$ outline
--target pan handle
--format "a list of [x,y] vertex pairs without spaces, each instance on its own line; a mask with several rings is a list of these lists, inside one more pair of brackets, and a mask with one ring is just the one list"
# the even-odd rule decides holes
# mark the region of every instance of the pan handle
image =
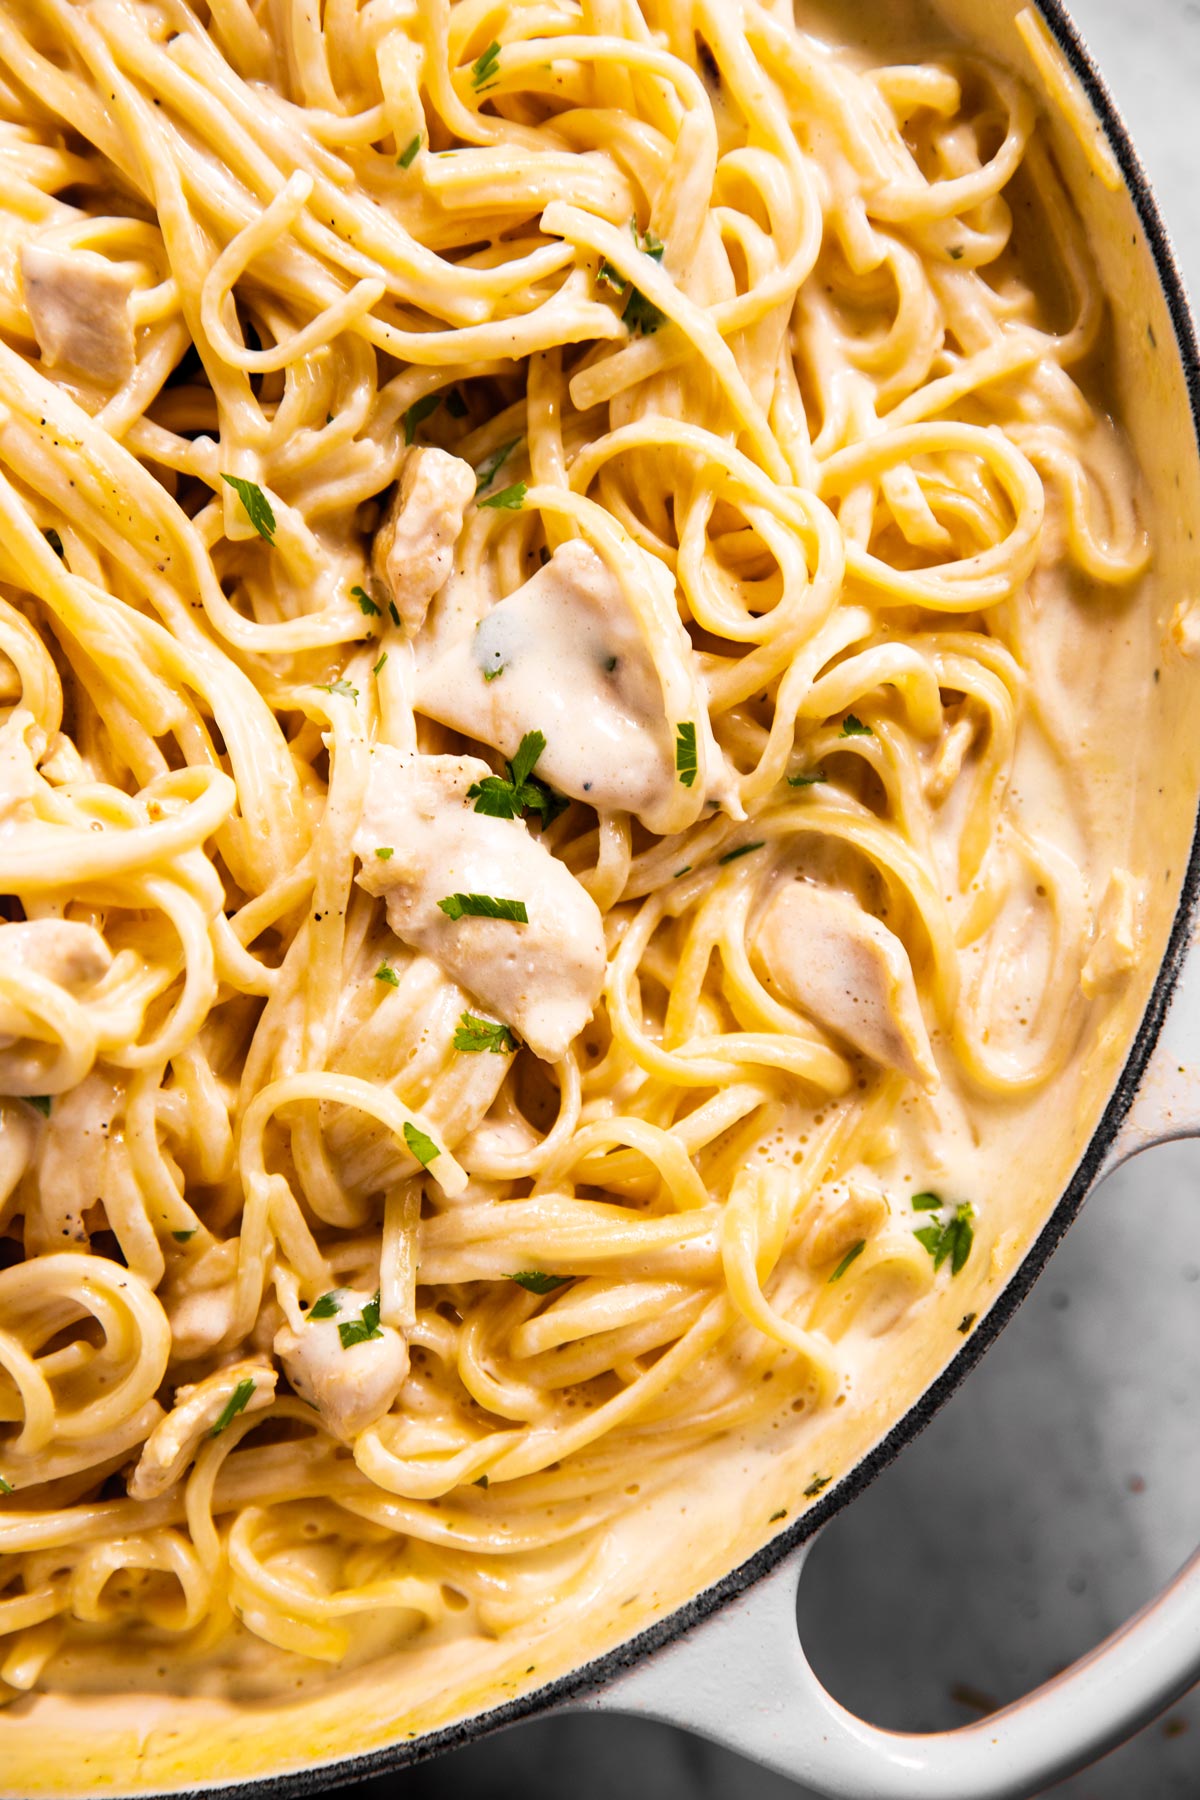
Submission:
[[1200,1551],[1154,1600],[1086,1657],[1021,1700],[983,1720],[948,1732],[917,1735],[877,1729],[844,1709],[821,1685],[803,1653],[796,1625],[796,1591],[808,1544],[705,1622],[575,1705],[591,1709],[645,1716],[685,1727],[836,1800],[1023,1800],[1117,1746],[1200,1679]]

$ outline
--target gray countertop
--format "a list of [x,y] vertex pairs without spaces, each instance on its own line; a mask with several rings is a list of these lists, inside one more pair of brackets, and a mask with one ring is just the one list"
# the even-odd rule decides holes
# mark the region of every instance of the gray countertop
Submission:
[[[872,1721],[908,1729],[954,1726],[1023,1693],[1084,1652],[1146,1600],[1196,1546],[1200,1490],[1200,1149],[1179,1145],[1146,1156],[1112,1177],[1092,1199],[1014,1323],[924,1435],[822,1536],[801,1586],[803,1638],[816,1670],[838,1697]],[[373,1793],[478,1800],[650,1800],[805,1800],[801,1790],[681,1733],[642,1722],[573,1718],[537,1722],[370,1787]],[[1191,288],[1200,291],[1200,0],[1078,0],[1073,10],[1124,112],[1159,196]],[[1193,1800],[1200,1795],[1200,1705],[1195,1694],[1093,1770],[1053,1789],[1056,1800]]]

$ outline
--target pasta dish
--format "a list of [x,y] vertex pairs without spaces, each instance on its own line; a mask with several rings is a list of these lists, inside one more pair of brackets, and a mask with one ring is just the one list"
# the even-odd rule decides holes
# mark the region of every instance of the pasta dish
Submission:
[[[1147,930],[1129,797],[1114,805],[1101,699],[1116,655],[1147,678],[1157,641],[1139,596],[1151,549],[1136,467],[1112,408],[1109,311],[1035,99],[1005,66],[914,21],[904,54],[856,40],[852,15],[684,0],[13,0],[0,11],[0,1446],[0,1691],[18,1715],[41,1693],[294,1696],[396,1656],[411,1700],[503,1665],[529,1674],[537,1635],[635,1592],[628,1548],[669,1494],[708,1492],[727,1526],[768,1535],[843,1472],[835,1433],[883,1424],[888,1370],[948,1355],[974,1327],[1019,1248],[1020,1156],[1128,1035],[1121,999]],[[749,1445],[770,1446],[787,1489],[761,1505]]]

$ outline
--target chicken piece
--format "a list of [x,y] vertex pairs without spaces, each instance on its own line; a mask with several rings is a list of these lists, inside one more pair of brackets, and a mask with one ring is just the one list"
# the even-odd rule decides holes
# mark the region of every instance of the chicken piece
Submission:
[[171,1328],[173,1361],[187,1363],[217,1348],[233,1330],[236,1313],[236,1282],[240,1243],[234,1238],[211,1245],[197,1256],[193,1248],[171,1267],[159,1294]]
[[476,492],[476,474],[468,463],[438,448],[418,447],[406,451],[394,496],[386,518],[375,538],[372,553],[372,572],[395,605],[405,629],[413,636],[421,629],[430,602],[451,571],[455,545],[462,528],[464,511]]
[[[0,964],[31,972],[74,993],[99,981],[112,965],[112,954],[100,933],[87,924],[64,920],[47,919],[34,921],[0,924]],[[23,1008],[18,1003],[0,999],[0,1048],[6,1048],[27,1032],[29,1023]]]
[[[369,894],[386,897],[388,924],[400,939],[426,953],[548,1062],[560,1058],[591,1016],[602,988],[607,959],[600,915],[595,903],[569,872],[521,823],[476,812],[467,790],[492,772],[478,758],[428,757],[376,745],[365,804],[353,846],[362,863],[357,880]],[[438,903],[457,895],[522,902],[528,922],[504,918],[449,915]]]
[[25,300],[44,363],[49,369],[63,367],[108,390],[119,386],[130,377],[136,365],[135,338],[129,303],[133,287],[132,277],[103,256],[84,249],[59,248],[31,241],[21,245],[20,262]]
[[427,715],[496,747],[511,760],[526,732],[540,730],[546,738],[537,773],[558,790],[601,809],[634,812],[656,833],[671,830],[669,812],[676,790],[674,735],[667,720],[661,680],[619,582],[596,552],[578,540],[558,548],[549,563],[440,655],[420,676],[416,705]]
[[[352,1288],[342,1288],[318,1302],[323,1314],[327,1302],[338,1309],[327,1316],[308,1316],[298,1330],[287,1324],[275,1335],[274,1348],[296,1393],[318,1409],[330,1430],[347,1443],[387,1414],[407,1379],[409,1363],[408,1343],[399,1331],[378,1322],[378,1298]],[[351,1328],[351,1342],[344,1344],[342,1328]]]
[[1136,966],[1142,939],[1142,898],[1139,883],[1126,868],[1114,868],[1111,874],[1095,919],[1095,935],[1081,974],[1082,992],[1090,999],[1112,987]]
[[173,1408],[150,1432],[126,1489],[134,1500],[152,1500],[167,1491],[189,1467],[206,1438],[241,1414],[252,1414],[266,1409],[273,1399],[278,1373],[266,1358],[253,1357],[225,1366],[198,1383],[177,1388]]
[[806,881],[792,881],[780,888],[768,905],[755,932],[754,953],[777,991],[874,1061],[900,1071],[932,1092],[940,1085],[905,948],[894,934],[846,895]]

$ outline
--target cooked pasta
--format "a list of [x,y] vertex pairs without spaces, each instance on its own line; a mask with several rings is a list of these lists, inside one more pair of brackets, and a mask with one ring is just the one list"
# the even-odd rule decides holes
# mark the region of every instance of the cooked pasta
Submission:
[[602,1582],[604,1534],[705,1446],[769,1424],[815,1446],[835,1406],[874,1403],[854,1347],[970,1307],[1010,1220],[992,1139],[1053,1099],[1139,952],[1142,888],[1097,829],[1074,641],[1092,613],[1128,605],[1149,557],[1131,461],[1105,408],[1105,307],[1032,98],[1008,71],[949,43],[914,62],[878,62],[759,0],[324,0],[13,0],[0,14],[0,1123],[2,1692],[160,1682],[270,1693],[398,1647],[515,1636]]

